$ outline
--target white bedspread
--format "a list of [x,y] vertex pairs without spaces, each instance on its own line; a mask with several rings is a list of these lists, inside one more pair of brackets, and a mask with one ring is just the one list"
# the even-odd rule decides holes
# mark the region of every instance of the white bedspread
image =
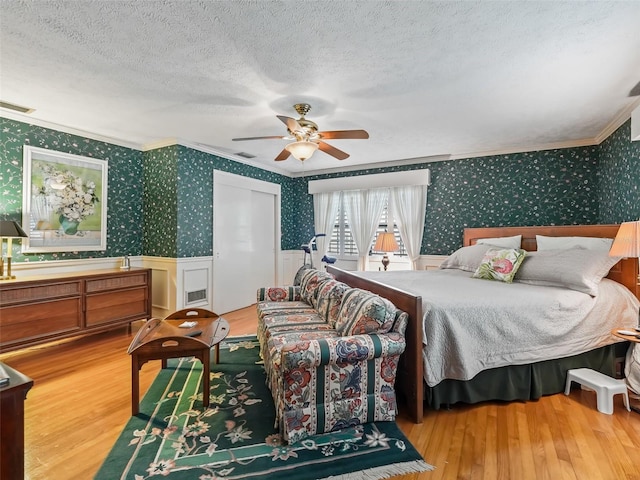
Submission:
[[471,278],[471,273],[458,270],[444,270],[385,272],[356,272],[361,276],[423,296],[424,378],[428,386],[434,386],[444,379],[469,380],[482,370],[513,364],[523,364],[575,355],[620,341],[610,333],[612,329],[634,327],[637,323],[639,302],[628,289],[612,280],[602,279],[597,297],[562,288],[527,285],[515,282],[511,284]]

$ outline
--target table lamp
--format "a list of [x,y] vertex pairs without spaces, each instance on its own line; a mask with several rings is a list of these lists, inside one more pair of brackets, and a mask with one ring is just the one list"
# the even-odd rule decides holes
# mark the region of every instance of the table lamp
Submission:
[[399,247],[392,232],[383,232],[378,235],[373,251],[384,252],[382,263],[386,272],[388,267],[388,265],[391,264],[386,252],[394,252],[399,250]]
[[[620,226],[608,255],[629,258],[640,258],[640,220],[636,221],[628,222],[623,222]],[[637,284],[640,285],[640,274],[639,272]],[[639,311],[638,328],[640,328],[640,313]]]
[[[15,277],[11,272],[12,248],[12,239],[14,238],[27,237],[27,235],[16,221],[0,221],[0,255],[1,259],[0,266],[0,280],[14,279]],[[5,237],[6,238],[7,250],[6,258],[7,262],[6,275],[4,265],[5,261],[5,257],[2,251]]]

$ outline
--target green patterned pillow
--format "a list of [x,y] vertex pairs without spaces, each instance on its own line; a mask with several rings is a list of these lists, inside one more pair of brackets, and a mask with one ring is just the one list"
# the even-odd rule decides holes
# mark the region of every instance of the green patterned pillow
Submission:
[[526,255],[526,251],[521,249],[491,249],[486,252],[482,261],[472,277],[500,281],[511,284],[518,269],[522,263]]

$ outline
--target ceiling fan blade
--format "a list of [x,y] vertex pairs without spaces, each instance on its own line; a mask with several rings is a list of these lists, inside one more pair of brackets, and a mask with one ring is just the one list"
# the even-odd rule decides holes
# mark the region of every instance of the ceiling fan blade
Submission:
[[270,139],[282,139],[285,137],[281,136],[261,136],[259,137],[251,137],[237,138],[233,138],[232,141],[240,141],[251,140]]
[[280,152],[280,153],[275,159],[275,161],[282,161],[288,159],[290,155],[290,153],[288,150],[284,149]]
[[277,119],[278,118],[287,126],[288,130],[292,132],[300,131],[303,129],[302,128],[298,122],[298,121],[292,118],[280,115],[277,115]]
[[342,130],[338,131],[329,131],[317,132],[321,139],[369,139],[369,134],[364,130]]
[[320,140],[318,143],[320,150],[338,159],[339,160],[343,160],[349,157],[349,154],[330,145]]

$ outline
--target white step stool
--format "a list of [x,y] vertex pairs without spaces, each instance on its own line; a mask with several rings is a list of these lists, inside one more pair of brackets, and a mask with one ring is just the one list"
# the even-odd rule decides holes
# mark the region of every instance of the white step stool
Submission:
[[600,413],[613,414],[613,396],[617,394],[624,394],[624,404],[627,410],[630,411],[629,401],[627,387],[624,380],[618,380],[594,370],[586,368],[580,368],[578,369],[571,369],[567,371],[567,375],[565,391],[565,395],[569,395],[572,381],[585,386],[595,391],[597,395],[597,408]]

